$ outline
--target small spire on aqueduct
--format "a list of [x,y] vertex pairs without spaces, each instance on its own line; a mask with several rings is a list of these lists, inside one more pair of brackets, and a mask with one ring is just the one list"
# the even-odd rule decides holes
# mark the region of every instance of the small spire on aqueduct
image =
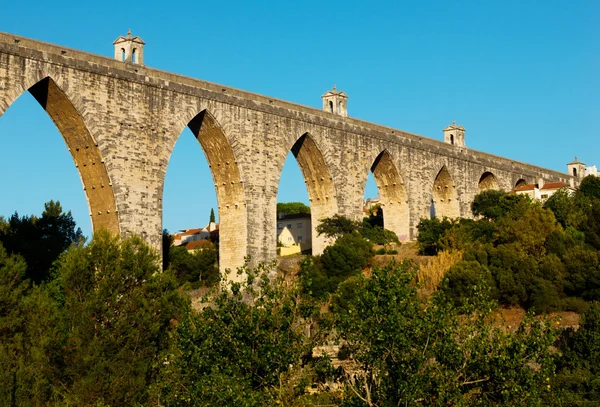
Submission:
[[335,83],[332,90],[328,91],[321,96],[323,100],[323,110],[331,113],[346,117],[348,116],[347,109],[347,102],[348,96],[342,91],[338,92]]
[[143,49],[145,42],[138,36],[133,37],[130,29],[129,29],[126,36],[120,36],[113,42],[114,48],[114,57],[119,61],[142,65],[144,65],[144,54]]

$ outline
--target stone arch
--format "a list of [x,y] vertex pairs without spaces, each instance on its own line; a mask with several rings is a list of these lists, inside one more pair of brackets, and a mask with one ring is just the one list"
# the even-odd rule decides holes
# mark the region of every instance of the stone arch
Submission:
[[478,193],[483,191],[492,189],[495,190],[499,189],[498,181],[495,175],[492,173],[488,171],[489,172],[484,172],[481,176],[478,183]]
[[522,186],[527,185],[527,181],[525,179],[521,178],[519,179],[518,179],[514,186],[515,188],[518,187]]
[[439,218],[445,217],[452,218],[456,218],[460,216],[460,204],[458,198],[458,194],[456,186],[445,164],[438,173],[434,181],[432,193],[432,206],[434,209],[431,214]]
[[200,144],[207,160],[214,182],[217,198],[219,218],[219,265],[222,272],[228,269],[234,269],[242,265],[247,252],[247,216],[245,194],[239,168],[234,151],[221,126],[212,114],[205,109],[193,117],[187,124],[190,129]]
[[306,186],[310,203],[311,211],[311,230],[312,248],[313,254],[320,254],[329,243],[328,239],[323,236],[317,236],[316,227],[321,219],[335,215],[338,211],[336,189],[329,168],[321,151],[313,138],[309,133],[305,133],[298,139],[290,149],[297,161],[302,173]]
[[[116,234],[120,234],[120,226],[114,191],[102,155],[81,114],[72,101],[49,75],[34,83],[27,89],[49,116],[61,134],[73,159],[83,185],[88,205],[93,232],[103,229]],[[16,95],[7,108],[21,95]]]
[[407,194],[403,179],[396,167],[390,153],[384,149],[375,159],[371,167],[372,172],[378,188],[384,216],[384,227],[396,233],[401,241],[405,241],[410,239],[410,215]]

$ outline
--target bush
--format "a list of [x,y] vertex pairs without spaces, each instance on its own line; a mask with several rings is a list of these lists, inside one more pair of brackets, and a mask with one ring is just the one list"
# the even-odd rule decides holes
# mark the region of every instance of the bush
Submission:
[[564,355],[558,359],[557,374],[552,381],[552,386],[555,390],[547,400],[547,405],[570,406],[597,406],[600,402],[600,302],[591,302],[589,308],[581,318],[579,330],[570,329],[564,332],[558,345]]
[[[307,313],[294,287],[289,288],[282,278],[270,280],[270,268],[260,265],[255,269],[243,268],[238,271],[246,277],[242,283],[232,283],[225,289],[217,288],[206,296],[202,301],[212,304],[198,312],[188,312],[180,319],[169,350],[161,362],[163,369],[156,390],[156,405],[175,406],[260,406],[289,405],[286,397],[294,398],[302,394],[307,383],[303,380],[303,370],[314,361],[310,355],[319,335],[313,332],[310,338],[305,334]],[[319,369],[327,372],[327,363],[321,363]],[[301,358],[305,362],[303,368],[300,362]]]
[[217,262],[217,251],[213,244],[201,250],[191,253],[184,246],[175,246],[170,248],[170,253],[169,268],[175,274],[180,285],[182,285],[187,282],[191,283],[196,286],[202,284],[209,286],[213,285],[218,282],[220,277]]
[[486,190],[476,195],[471,206],[472,212],[474,216],[481,216],[489,220],[496,221],[508,215],[512,217],[519,217],[529,205],[529,198],[523,195],[509,194],[499,190]]
[[304,292],[316,298],[323,299],[330,293],[332,293],[337,289],[338,285],[349,277],[360,274],[370,263],[373,256],[372,243],[368,242],[357,233],[342,236],[335,243],[335,244],[326,248],[321,256],[316,256],[308,258],[301,263],[300,274],[300,281]]
[[440,243],[440,239],[446,230],[450,229],[454,223],[447,218],[445,216],[441,221],[437,218],[429,219],[422,219],[417,226],[418,232],[417,243],[419,250],[419,254],[426,255],[436,255],[441,248]]
[[450,268],[441,283],[441,291],[445,298],[458,307],[463,306],[469,303],[472,296],[479,291],[485,292],[491,297],[495,290],[494,283],[490,271],[479,263],[475,261],[461,261]]

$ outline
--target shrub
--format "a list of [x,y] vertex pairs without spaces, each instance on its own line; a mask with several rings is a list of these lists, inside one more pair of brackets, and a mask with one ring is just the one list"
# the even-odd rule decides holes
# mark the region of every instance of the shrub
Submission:
[[470,302],[469,300],[478,289],[488,293],[489,296],[494,290],[494,284],[489,270],[476,261],[461,261],[450,268],[446,274],[441,284],[441,290],[445,298],[451,302],[456,306],[463,306]]
[[419,254],[426,255],[435,255],[440,249],[440,239],[446,230],[450,229],[454,223],[447,218],[445,216],[441,221],[437,218],[429,219],[422,219],[417,226],[419,233],[417,239],[417,243],[419,250]]
[[308,258],[301,263],[300,274],[300,280],[302,288],[305,293],[317,298],[324,299],[329,293],[333,293],[337,289],[338,285],[349,277],[360,274],[370,263],[373,256],[372,243],[368,242],[357,233],[342,236],[335,243],[335,244],[326,248],[321,256],[316,256]]

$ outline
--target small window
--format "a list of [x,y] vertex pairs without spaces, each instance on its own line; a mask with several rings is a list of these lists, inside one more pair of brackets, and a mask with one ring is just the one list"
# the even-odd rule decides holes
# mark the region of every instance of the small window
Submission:
[[287,228],[290,229],[292,228],[292,224],[287,224]]
[[454,144],[454,137],[451,133],[450,137],[450,141],[453,146]]
[[297,242],[302,242],[302,236],[297,236]]
[[137,53],[135,47],[132,52],[132,61],[133,63],[137,63]]
[[121,49],[122,55],[122,60],[123,62],[126,61],[126,52],[124,48]]
[[575,168],[573,168],[573,176],[576,177],[577,177],[577,169]]
[[292,241],[293,240],[291,236],[289,236],[288,239],[288,241]]
[[297,224],[297,228],[302,228],[303,225],[302,222],[298,222]]
[[282,224],[278,223],[277,226],[278,229],[282,229],[283,228]]
[[333,101],[329,101],[329,106],[331,114],[332,113],[334,112],[334,106]]
[[542,194],[541,197],[543,199],[547,199],[548,198],[548,194]]
[[340,114],[341,114],[342,108],[342,102],[339,102],[337,108],[337,113]]

